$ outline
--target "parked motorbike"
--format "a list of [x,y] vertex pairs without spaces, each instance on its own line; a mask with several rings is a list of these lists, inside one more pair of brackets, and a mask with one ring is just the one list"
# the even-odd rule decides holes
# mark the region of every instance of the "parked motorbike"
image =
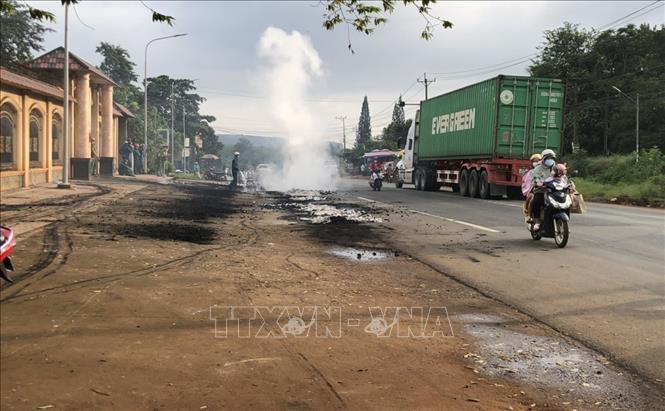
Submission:
[[15,241],[15,234],[9,227],[0,226],[0,277],[6,281],[11,282],[12,281],[8,274],[8,271],[14,271],[14,269],[11,257],[14,251]]
[[535,222],[529,222],[528,227],[533,240],[539,240],[544,237],[550,238],[554,238],[557,247],[562,248],[566,246],[569,238],[569,232],[570,210],[572,204],[572,200],[570,192],[570,186],[567,181],[559,179],[554,179],[545,182],[544,185],[545,190],[544,195],[544,204],[541,208],[541,224],[538,230],[535,229]]
[[203,176],[204,180],[215,181],[224,181],[225,179],[225,173],[223,172],[218,172],[212,169],[207,169],[209,170],[206,170]]
[[380,191],[382,186],[383,180],[385,176],[383,172],[381,171],[372,171],[370,178],[369,184],[373,189],[375,191]]

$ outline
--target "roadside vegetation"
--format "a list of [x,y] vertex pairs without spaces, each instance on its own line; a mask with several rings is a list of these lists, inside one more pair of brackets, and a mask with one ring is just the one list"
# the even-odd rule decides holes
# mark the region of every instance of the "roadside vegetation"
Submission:
[[617,202],[626,202],[642,204],[658,204],[665,205],[665,156],[660,149],[655,147],[648,150],[642,150],[637,163],[635,154],[615,155],[596,157],[590,157],[584,151],[566,158],[571,176],[575,183],[577,188],[587,199]]

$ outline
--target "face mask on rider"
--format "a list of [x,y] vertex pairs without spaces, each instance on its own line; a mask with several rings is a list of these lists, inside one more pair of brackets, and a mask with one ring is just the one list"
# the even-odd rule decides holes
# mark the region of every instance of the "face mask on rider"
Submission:
[[544,161],[544,165],[549,168],[552,168],[555,164],[555,160],[553,159],[549,158],[545,160]]

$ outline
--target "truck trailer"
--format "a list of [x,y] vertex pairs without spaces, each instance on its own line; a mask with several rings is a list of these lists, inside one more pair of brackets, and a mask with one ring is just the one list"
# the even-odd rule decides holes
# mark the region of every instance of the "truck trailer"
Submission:
[[407,136],[403,160],[398,165],[397,188],[406,183],[414,184],[417,190],[434,191],[445,185],[461,195],[486,199],[492,196],[506,195],[512,198],[521,197],[521,177],[531,167],[530,156],[547,148],[560,152],[562,141],[564,86],[560,80],[555,79],[500,75],[500,76],[422,101]]

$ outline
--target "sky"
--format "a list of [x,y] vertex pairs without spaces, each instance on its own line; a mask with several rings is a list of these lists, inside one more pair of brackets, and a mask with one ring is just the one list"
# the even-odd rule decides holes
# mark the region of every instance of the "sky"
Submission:
[[[501,74],[524,75],[543,38],[543,31],[557,28],[567,21],[585,28],[599,28],[641,9],[617,23],[634,23],[665,24],[665,0],[650,6],[655,1],[553,1],[439,2],[433,6],[432,14],[453,22],[453,29],[434,28],[434,39],[427,41],[420,38],[425,22],[413,7],[405,7],[398,3],[387,24],[379,27],[371,37],[351,30],[350,38],[355,54],[348,51],[349,33],[343,24],[329,32],[322,27],[324,8],[318,1],[262,2],[202,1],[134,1],[102,1],[82,0],[70,13],[70,50],[87,61],[99,65],[102,57],[95,53],[96,46],[103,41],[126,48],[135,64],[139,78],[143,78],[145,44],[153,38],[183,33],[187,36],[155,42],[150,46],[148,56],[148,77],[164,74],[174,78],[196,79],[198,93],[207,99],[200,112],[216,116],[213,126],[219,133],[284,136],[287,132],[273,114],[275,101],[269,97],[264,78],[268,63],[258,55],[259,40],[270,26],[289,32],[296,31],[309,38],[321,61],[321,74],[312,79],[305,98],[316,120],[317,131],[329,140],[342,142],[342,122],[335,117],[346,116],[347,143],[353,141],[363,98],[368,96],[374,136],[390,121],[394,102],[401,93],[407,103],[416,103],[424,98],[424,86],[416,81],[426,73],[428,78],[437,80],[428,87],[430,97]],[[56,30],[46,35],[44,46],[47,51],[63,44],[64,11],[59,1],[27,1],[30,5],[55,12],[58,22],[46,25]],[[176,18],[173,27],[151,21],[151,13],[146,6]],[[407,118],[413,114],[415,106],[406,106]]]

